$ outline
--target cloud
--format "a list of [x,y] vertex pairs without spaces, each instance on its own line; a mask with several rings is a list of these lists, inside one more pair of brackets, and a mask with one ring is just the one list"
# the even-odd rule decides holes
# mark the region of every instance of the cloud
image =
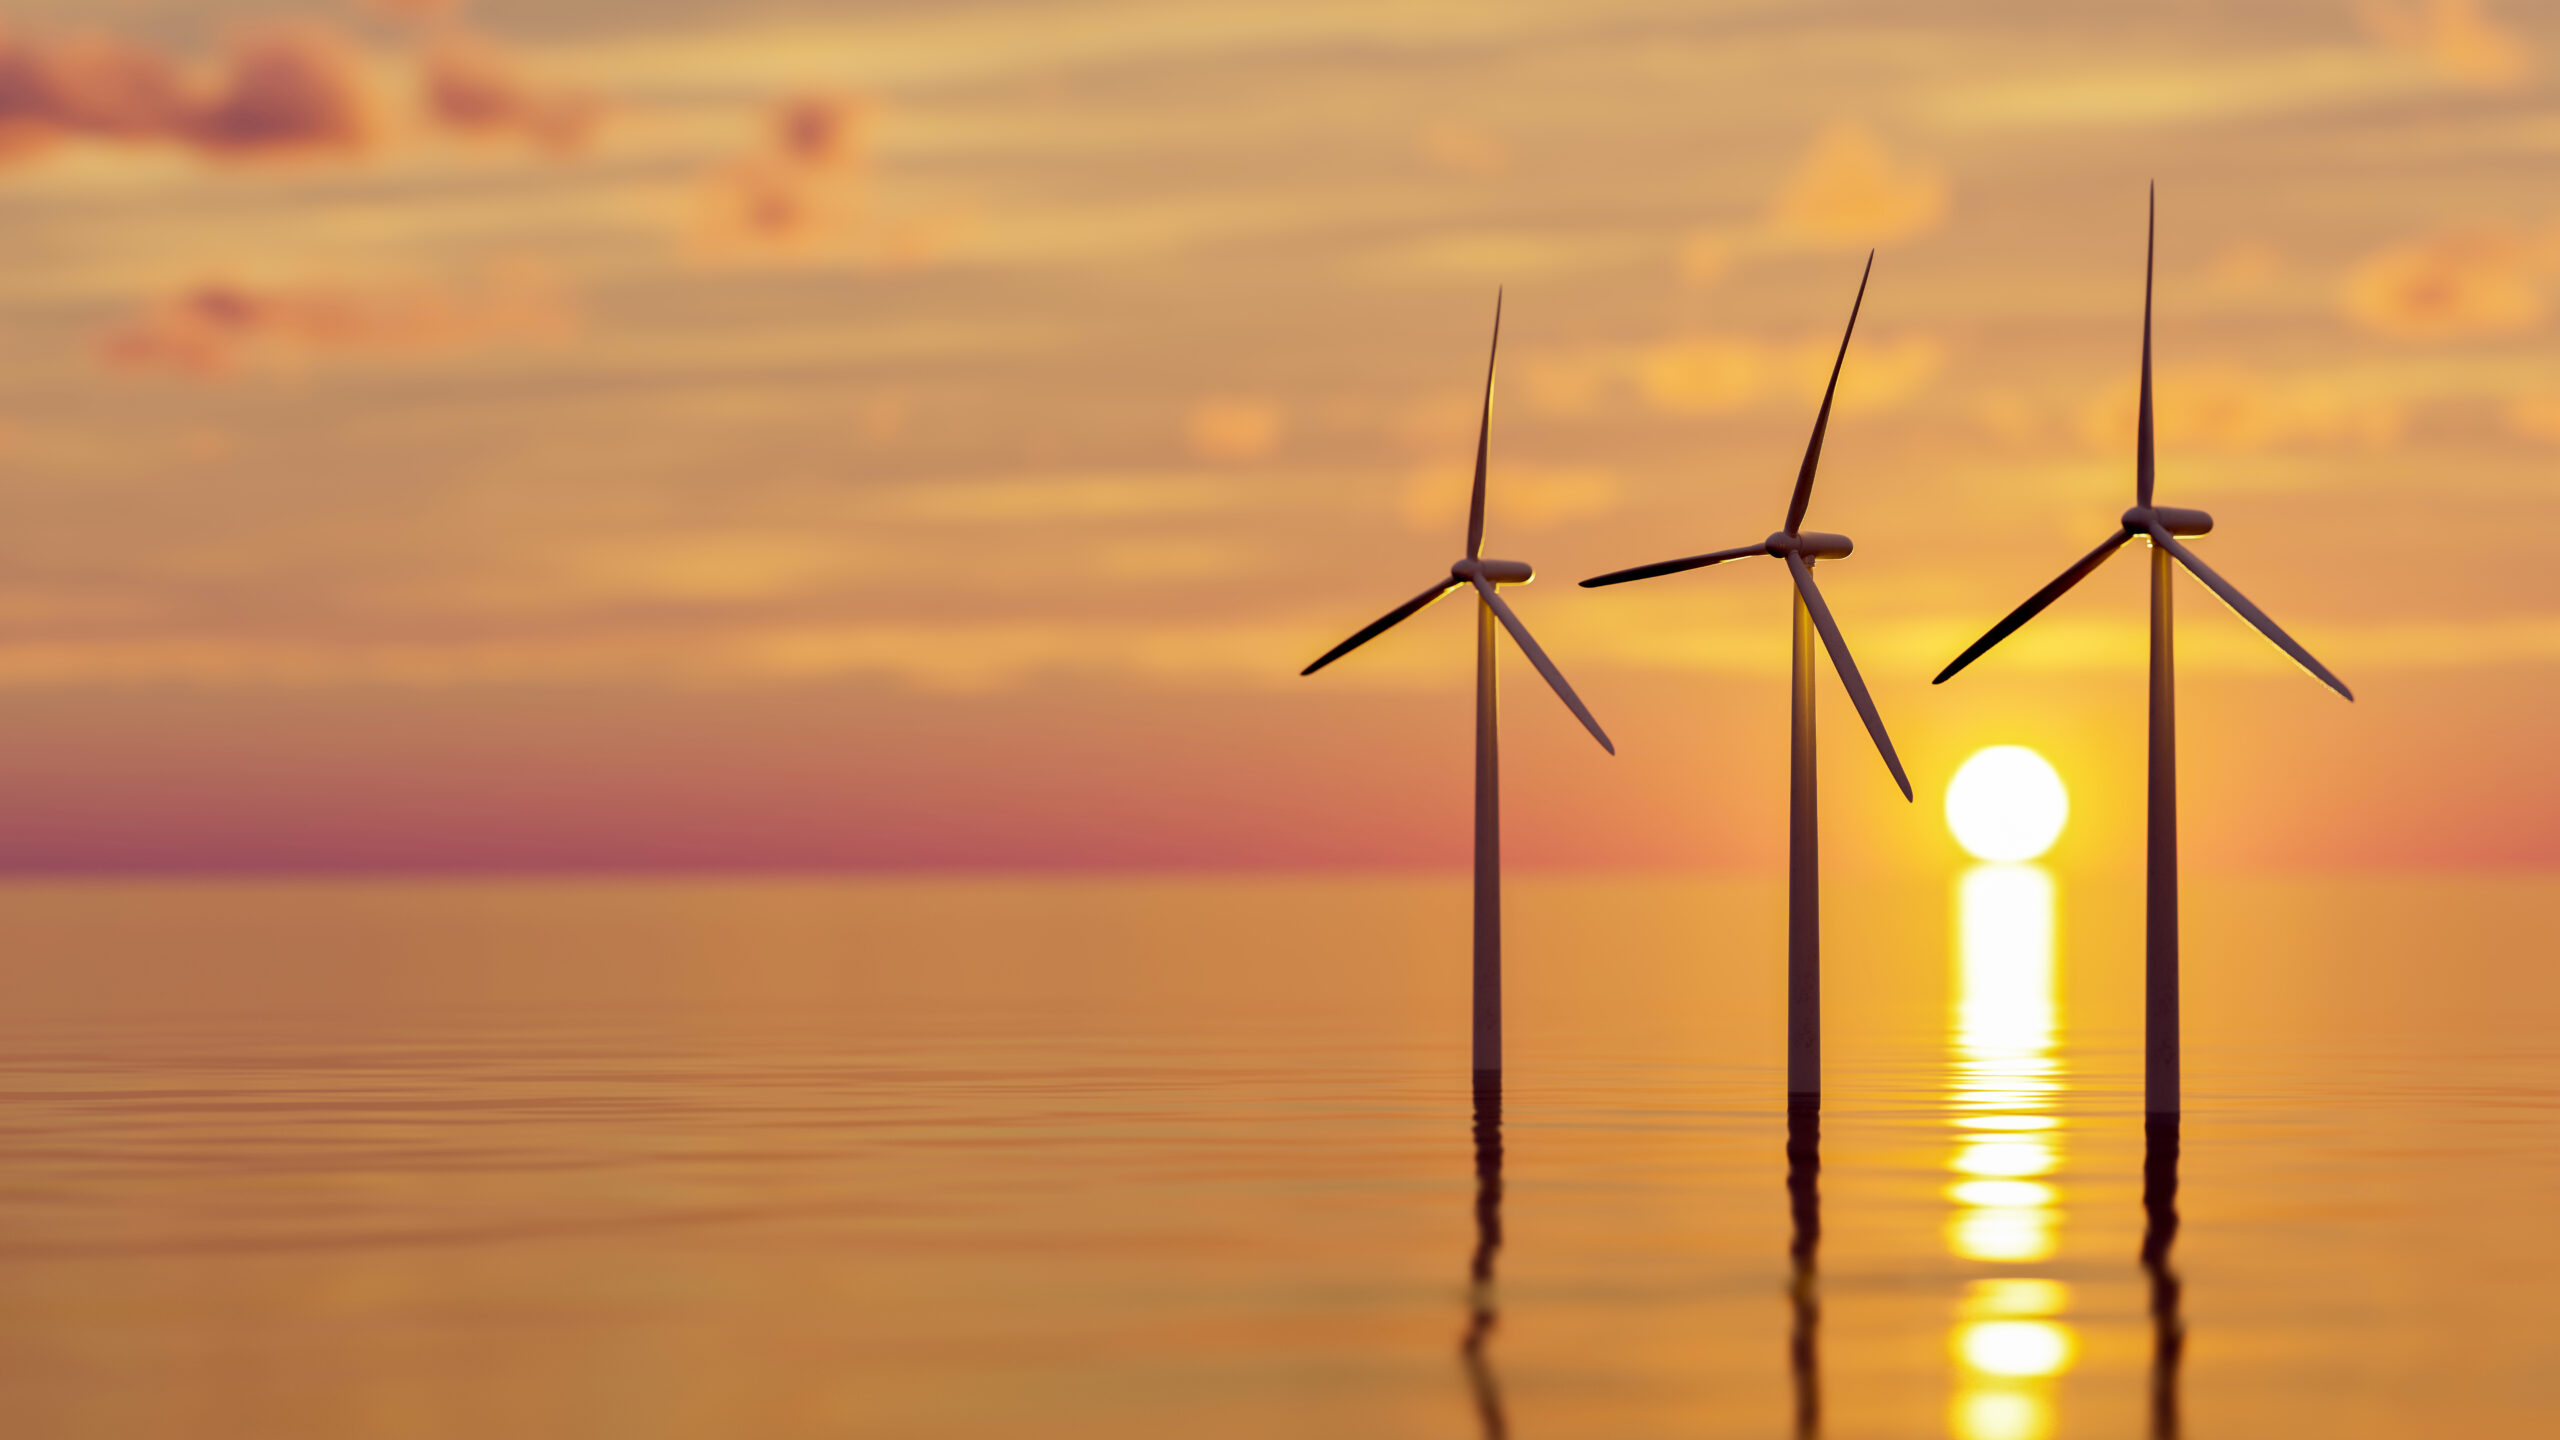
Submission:
[[[240,37],[210,66],[189,66],[142,45],[102,32],[46,38],[0,31],[0,161],[24,159],[70,142],[173,147],[221,160],[357,154],[370,149],[382,133],[359,53],[341,34],[322,26],[271,26]],[[534,83],[493,42],[440,28],[418,57],[419,110],[430,128],[471,138],[520,140],[557,153],[576,149],[590,136],[602,110],[593,96]]]
[[[1635,352],[1627,364],[1637,391],[1656,409],[1673,414],[1723,414],[1748,409],[1763,403],[1810,401],[1820,396],[1837,353],[1838,338],[1819,336],[1793,344],[1737,335],[1702,334],[1671,339]],[[1898,405],[1932,380],[1943,362],[1943,347],[1925,334],[1866,340],[1856,345],[1842,368],[1837,404],[1844,409],[1884,409]]]
[[[2228,366],[2162,372],[2155,398],[2155,432],[2161,445],[2210,451],[2253,452],[2287,448],[2344,445],[2376,447],[2393,443],[2404,429],[2404,415],[2396,401],[2347,389],[2317,377],[2273,378]],[[2138,426],[2138,380],[2111,382],[2083,411],[2081,431],[2083,441],[2098,451],[2129,451]]]
[[2358,262],[2346,280],[2343,301],[2348,316],[2371,330],[2401,338],[2446,339],[2526,330],[2540,323],[2545,313],[2543,282],[2551,267],[2550,247],[2506,227],[2479,227],[2445,232],[2387,247]]
[[939,262],[965,228],[954,219],[880,214],[871,207],[865,183],[869,106],[858,98],[810,95],[778,101],[765,112],[762,139],[753,151],[713,169],[706,182],[697,235],[704,253],[715,259],[785,260],[836,257],[877,268],[914,269]]
[[543,150],[563,154],[582,148],[593,133],[603,109],[595,97],[582,92],[539,85],[527,79],[509,57],[486,40],[450,36],[434,42],[420,62],[420,98],[427,118],[439,128],[468,138],[523,141]]
[[2418,59],[2444,77],[2462,85],[2485,89],[2510,89],[2523,83],[2533,73],[2535,56],[2521,36],[2493,21],[2476,0],[2414,0],[2405,6],[2390,0],[2363,0],[2358,14],[2368,34],[2388,49]]
[[1267,399],[1251,397],[1209,397],[1194,403],[1186,419],[1186,436],[1193,452],[1204,459],[1232,462],[1259,459],[1271,453],[1280,438],[1284,424],[1279,406]]
[[571,327],[564,303],[544,288],[517,281],[469,294],[432,286],[367,288],[259,287],[208,281],[158,303],[107,334],[101,345],[106,362],[118,369],[206,378],[223,377],[254,365],[293,364],[328,355],[433,353],[555,337]]
[[860,102],[836,97],[800,96],[775,103],[764,116],[764,134],[755,151],[715,169],[708,183],[708,239],[722,252],[802,252],[850,233],[858,208],[866,109]]
[[1676,413],[1723,413],[1743,409],[1757,402],[1769,384],[1773,367],[1771,349],[1752,337],[1698,335],[1669,340],[1641,351],[1635,359],[1634,376],[1641,393],[1655,408]]
[[811,184],[791,169],[762,161],[749,161],[725,169],[712,183],[710,237],[718,249],[751,251],[789,251],[805,249],[841,229],[848,209],[833,192]]
[[327,31],[298,27],[267,31],[238,43],[230,53],[227,73],[197,117],[193,133],[197,146],[211,153],[257,155],[359,150],[372,134],[358,61],[351,49]]
[[76,36],[56,41],[32,40],[0,32],[0,156],[19,158],[71,137],[115,141],[163,141],[183,131],[191,102],[176,68],[159,56],[104,35]]
[[[1793,341],[1729,332],[1693,332],[1642,345],[1597,346],[1525,356],[1511,369],[1528,409],[1541,415],[1573,419],[1592,418],[1614,400],[1633,399],[1658,412],[1679,415],[1731,414],[1767,405],[1810,405],[1818,401],[1839,348],[1838,332],[1818,333]],[[1925,333],[1862,337],[1853,347],[1841,372],[1837,406],[1849,412],[1894,409],[1932,382],[1944,364],[1944,345]],[[1411,415],[1406,426],[1412,438],[1455,430],[1455,401]],[[1471,399],[1465,414],[1471,438],[1474,413]]]
[[175,146],[218,159],[255,159],[360,151],[376,133],[358,58],[333,32],[307,25],[258,30],[237,40],[208,74],[194,76],[165,56],[104,33],[53,39],[0,33],[0,159],[22,159],[69,141]]
[[1934,165],[1896,158],[1870,128],[1855,120],[1840,120],[1819,132],[1758,221],[1700,227],[1682,237],[1674,253],[1674,269],[1682,284],[1700,288],[1718,283],[1743,260],[1815,249],[1868,249],[1928,234],[1943,225],[1951,204],[1944,174]]
[[860,166],[863,159],[860,147],[867,110],[860,102],[839,97],[801,96],[779,103],[770,118],[772,144],[775,156],[804,171]]
[[1839,121],[1823,130],[1781,189],[1771,208],[1767,222],[1774,235],[1813,244],[1862,248],[1909,238],[1935,230],[1944,220],[1949,207],[1948,186],[1937,167],[1896,159],[1871,130],[1856,121]]

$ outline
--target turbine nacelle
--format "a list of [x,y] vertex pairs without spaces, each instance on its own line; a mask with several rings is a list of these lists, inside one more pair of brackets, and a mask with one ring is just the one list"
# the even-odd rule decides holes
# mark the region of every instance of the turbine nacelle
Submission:
[[1791,553],[1800,555],[1807,561],[1846,558],[1854,549],[1851,538],[1839,534],[1805,531],[1792,534],[1782,531],[1771,534],[1765,543],[1766,553],[1782,558]]
[[2154,522],[2172,536],[2200,536],[2210,532],[2215,524],[2210,513],[2195,509],[2137,504],[2123,513],[2121,520],[2126,533],[2146,536]]
[[1527,562],[1472,558],[1454,562],[1449,573],[1458,581],[1470,583],[1479,578],[1496,585],[1519,585],[1530,583],[1534,575],[1533,567]]
[[[1614,755],[1614,745],[1496,588],[1529,583],[1535,574],[1528,562],[1482,559],[1491,404],[1494,385],[1493,361],[1489,354],[1469,514],[1465,558],[1451,565],[1447,577],[1352,635],[1300,672],[1309,676],[1456,590],[1470,589],[1483,610],[1507,632],[1548,685],[1602,747]],[[1498,928],[1485,929],[1487,837],[1492,818],[1490,769],[1479,771],[1478,812],[1478,959],[1480,988],[1488,941],[1498,956]],[[1479,756],[1491,757],[1494,734],[1491,633],[1484,630],[1479,657]],[[1483,1072],[1485,1010],[1478,1009],[1479,1074]],[[1500,299],[1497,293],[1494,336],[1498,354]]]
[[[1810,572],[1815,562],[1849,557],[1854,547],[1849,536],[1802,530],[1841,372],[1873,262],[1871,252],[1821,402],[1781,529],[1758,543],[1613,571],[1579,582],[1585,588],[1609,586],[1757,558],[1777,558],[1787,566],[1798,600],[1800,625],[1808,621],[1818,635],[1882,759],[1908,801],[1914,793],[1844,640]],[[1797,690],[1797,763],[1810,763],[1810,690]],[[1790,893],[1805,894],[1811,875],[1803,869],[1809,850],[1797,851],[1798,873]],[[1798,838],[1810,837],[1800,810]]]

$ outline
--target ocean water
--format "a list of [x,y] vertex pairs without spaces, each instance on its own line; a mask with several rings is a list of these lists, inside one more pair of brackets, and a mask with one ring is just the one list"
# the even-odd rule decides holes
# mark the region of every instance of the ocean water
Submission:
[[1781,1095],[1781,889],[1775,881],[1525,878],[1513,884],[1506,1072],[1497,1091],[1467,1074],[1465,889],[1442,878],[22,884],[0,889],[0,1404],[12,1435],[86,1437],[1786,1436],[2535,1435],[2560,1427],[2560,881],[2383,875],[2190,881],[2185,1119],[2171,1134],[2139,1117],[2139,898],[2126,886],[2001,866],[1943,875],[1834,879],[1827,895],[1825,1101],[1791,1115]]

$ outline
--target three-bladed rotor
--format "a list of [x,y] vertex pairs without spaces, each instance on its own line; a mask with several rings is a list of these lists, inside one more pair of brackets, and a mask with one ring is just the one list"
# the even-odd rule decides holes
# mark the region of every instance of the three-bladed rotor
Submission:
[[1879,753],[1907,801],[1913,790],[1838,626],[1813,579],[1811,567],[1818,560],[1846,558],[1855,547],[1847,536],[1802,530],[1831,414],[1837,384],[1874,261],[1871,251],[1788,506],[1784,526],[1759,543],[1625,569],[1580,581],[1586,589],[1669,575],[1762,555],[1783,560],[1840,678]]
[[1614,755],[1614,745],[1545,652],[1497,591],[1497,586],[1527,584],[1535,577],[1532,567],[1524,562],[1481,558],[1485,518],[1490,410],[1498,356],[1501,298],[1498,292],[1475,462],[1465,557],[1451,565],[1449,576],[1352,635],[1305,668],[1301,675],[1310,675],[1424,609],[1452,590],[1470,585],[1556,694],[1606,751]]
[[2009,614],[1941,671],[1932,683],[1944,683],[2090,575],[2127,542],[2138,537],[2166,551],[2258,631],[2317,678],[2344,697],[2353,700],[2350,689],[2243,594],[2183,545],[2178,537],[2206,535],[2213,527],[2213,518],[2204,511],[2154,505],[2155,457],[2153,406],[2152,327],[2153,270],[2156,245],[2156,191],[2154,187],[2146,243],[2146,270],[2136,455],[2136,504],[2121,515],[2118,530]]

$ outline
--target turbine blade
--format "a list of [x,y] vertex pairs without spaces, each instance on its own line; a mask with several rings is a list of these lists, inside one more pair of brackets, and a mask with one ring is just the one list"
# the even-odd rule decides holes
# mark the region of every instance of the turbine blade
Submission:
[[2119,530],[2015,609],[1941,671],[1931,683],[1941,685],[2010,634],[2016,631],[2095,570],[2130,538],[2131,531]]
[[2152,304],[2154,257],[2156,246],[2156,182],[2152,186],[2146,240],[2146,268],[2137,447],[2137,504],[2146,507],[2152,503],[2155,475],[2152,362]]
[[2314,676],[2351,702],[2354,698],[2350,689],[2252,602],[2155,522],[2150,532],[2155,542],[2163,547],[2236,612]]
[[1503,292],[1498,288],[1492,340],[1489,356],[1475,465],[1466,554],[1469,559],[1480,558],[1485,519],[1487,455],[1489,436],[1490,405],[1493,395]]
[[1871,250],[1835,362],[1791,499],[1783,532],[1793,536],[1798,532],[1807,510],[1841,368],[1872,268],[1875,253]]
[[1539,672],[1573,713],[1606,751],[1614,756],[1614,744],[1523,624],[1500,597],[1494,585],[1480,577],[1473,582],[1485,602]]
[[1578,583],[1584,588],[1601,587],[1677,573],[1768,553],[1765,543],[1634,567],[1586,579]]
[[1329,651],[1302,671],[1302,676],[1310,675],[1427,607],[1461,582],[1454,577],[1444,580],[1368,625]]
[[1811,568],[1799,554],[1790,552],[1786,557],[1795,582],[1836,669],[1883,760],[1908,802],[1913,799],[1913,791],[1870,695],[1856,667],[1844,639],[1812,577]]

